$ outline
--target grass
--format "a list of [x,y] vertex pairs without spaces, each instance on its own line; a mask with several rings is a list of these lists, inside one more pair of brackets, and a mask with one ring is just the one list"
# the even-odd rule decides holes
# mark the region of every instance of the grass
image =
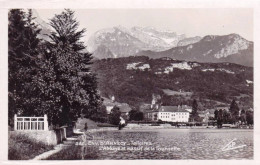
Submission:
[[76,129],[84,129],[85,127],[85,123],[87,123],[88,127],[88,129],[96,129],[99,127],[97,125],[98,123],[86,118],[78,118],[76,125]]
[[107,123],[101,123],[96,125],[99,127],[117,127],[119,126]]
[[28,138],[26,135],[18,134],[9,134],[8,147],[8,159],[11,160],[27,160],[32,159],[36,156],[42,153],[50,150],[53,149],[53,146],[47,145],[43,143],[39,142],[36,141],[36,140]]
[[59,152],[52,155],[45,159],[46,160],[82,160],[82,154],[84,160],[91,160],[98,159],[98,149],[97,147],[89,146],[87,148],[83,154],[82,153],[82,146],[78,146],[72,145],[74,146],[71,146],[64,148],[60,151]]
[[176,96],[174,95],[186,96],[190,96],[194,93],[190,92],[186,92],[182,91],[184,92],[175,91],[168,89],[163,89],[163,92],[167,95]]

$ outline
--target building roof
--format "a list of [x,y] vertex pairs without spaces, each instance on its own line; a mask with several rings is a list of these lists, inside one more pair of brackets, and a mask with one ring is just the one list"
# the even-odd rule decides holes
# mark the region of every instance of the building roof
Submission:
[[216,109],[206,109],[205,112],[209,112],[210,114],[214,114]]
[[179,106],[162,106],[159,108],[159,112],[185,112],[190,113],[188,111],[183,108],[182,108]]
[[131,111],[131,109],[129,105],[124,103],[116,105],[118,106],[121,112],[126,113],[130,111]]
[[114,101],[111,100],[106,98],[102,98],[104,99],[103,104],[104,105],[107,107],[110,106],[108,107],[112,107],[117,106],[120,110],[122,113],[126,113],[130,111],[131,111],[131,107],[126,103],[121,103]]

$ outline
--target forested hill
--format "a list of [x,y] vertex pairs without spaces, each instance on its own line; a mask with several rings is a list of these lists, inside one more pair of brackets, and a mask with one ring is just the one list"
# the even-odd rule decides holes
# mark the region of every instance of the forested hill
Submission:
[[236,98],[240,107],[252,107],[253,103],[253,68],[231,63],[206,63],[190,62],[174,60],[169,58],[151,59],[148,57],[141,56],[139,57],[133,57],[113,58],[98,60],[94,62],[92,70],[97,74],[99,87],[102,96],[107,97],[114,95],[117,101],[127,103],[133,106],[138,106],[144,103],[150,103],[152,99],[152,94],[160,94],[162,97],[162,104],[167,105],[190,104],[193,99],[197,99],[201,108],[214,108],[214,106],[225,106],[231,103],[232,99]]

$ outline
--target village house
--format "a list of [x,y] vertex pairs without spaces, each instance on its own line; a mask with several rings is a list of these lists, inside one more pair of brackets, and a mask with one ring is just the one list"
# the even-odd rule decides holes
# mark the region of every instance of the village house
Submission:
[[119,109],[121,113],[121,116],[127,116],[128,114],[131,110],[130,106],[128,104],[124,103],[120,103],[115,101],[114,97],[110,98],[112,99],[102,98],[104,99],[103,104],[106,108],[107,114],[109,115],[114,106],[117,106]]
[[198,111],[198,115],[201,119],[202,117],[202,122],[209,122],[210,118],[214,118],[215,114],[214,115],[215,109],[207,109],[204,111]]

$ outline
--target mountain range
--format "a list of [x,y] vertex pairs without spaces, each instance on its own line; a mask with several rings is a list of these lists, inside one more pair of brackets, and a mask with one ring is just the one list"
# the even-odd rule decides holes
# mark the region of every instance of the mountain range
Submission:
[[174,32],[168,31],[160,31],[150,27],[143,28],[139,27],[135,27],[128,29],[118,25],[117,27],[109,28],[98,31],[92,35],[87,44],[90,52],[92,52],[95,57],[100,59],[107,58],[113,58],[133,56],[146,56],[153,58],[169,57],[175,59],[202,62],[209,62],[213,63],[220,62],[227,62],[239,64],[247,66],[253,66],[253,42],[247,40],[237,34],[221,35],[223,36],[213,35],[209,35],[202,37],[197,36],[188,38],[184,35],[179,35]]
[[169,50],[157,52],[148,50],[149,51],[140,51],[137,55],[145,56],[149,56],[150,58],[154,58],[169,57],[174,59],[183,60],[202,62],[208,62],[212,63],[221,62],[227,62],[239,64],[247,66],[253,66],[253,42],[248,41],[237,34],[231,34],[227,35],[219,36],[213,35],[205,36],[198,42],[184,46],[180,46],[169,49]]
[[[163,31],[150,27],[133,27],[129,29],[121,26],[115,26],[117,27],[103,29],[98,31],[91,36],[87,43],[88,47],[88,51],[93,52],[94,56],[101,59],[104,58],[112,58],[132,56],[135,55],[144,50],[149,50],[158,52],[159,51],[164,51],[177,46],[184,46],[193,43],[197,42],[202,38],[197,36],[196,37],[188,38],[183,34],[177,34],[172,31]],[[107,54],[101,50],[105,50],[110,53]]]
[[[146,56],[153,58],[169,57],[173,59],[191,61],[215,63],[222,62],[227,62],[239,64],[246,66],[253,66],[253,51],[254,43],[245,39],[238,34],[218,35],[208,35],[203,37],[197,36],[191,37],[187,37],[183,34],[177,34],[176,32],[168,30],[159,30],[152,27],[138,27],[126,28],[122,26],[114,26],[116,27],[101,29],[91,35],[87,42],[87,51],[91,52],[95,58],[99,59],[110,58],[115,58],[133,56]],[[39,25],[42,30],[40,37],[48,40],[46,34],[50,34],[50,26],[45,21],[41,19],[36,10],[33,10],[33,15],[36,19],[35,20]]]

